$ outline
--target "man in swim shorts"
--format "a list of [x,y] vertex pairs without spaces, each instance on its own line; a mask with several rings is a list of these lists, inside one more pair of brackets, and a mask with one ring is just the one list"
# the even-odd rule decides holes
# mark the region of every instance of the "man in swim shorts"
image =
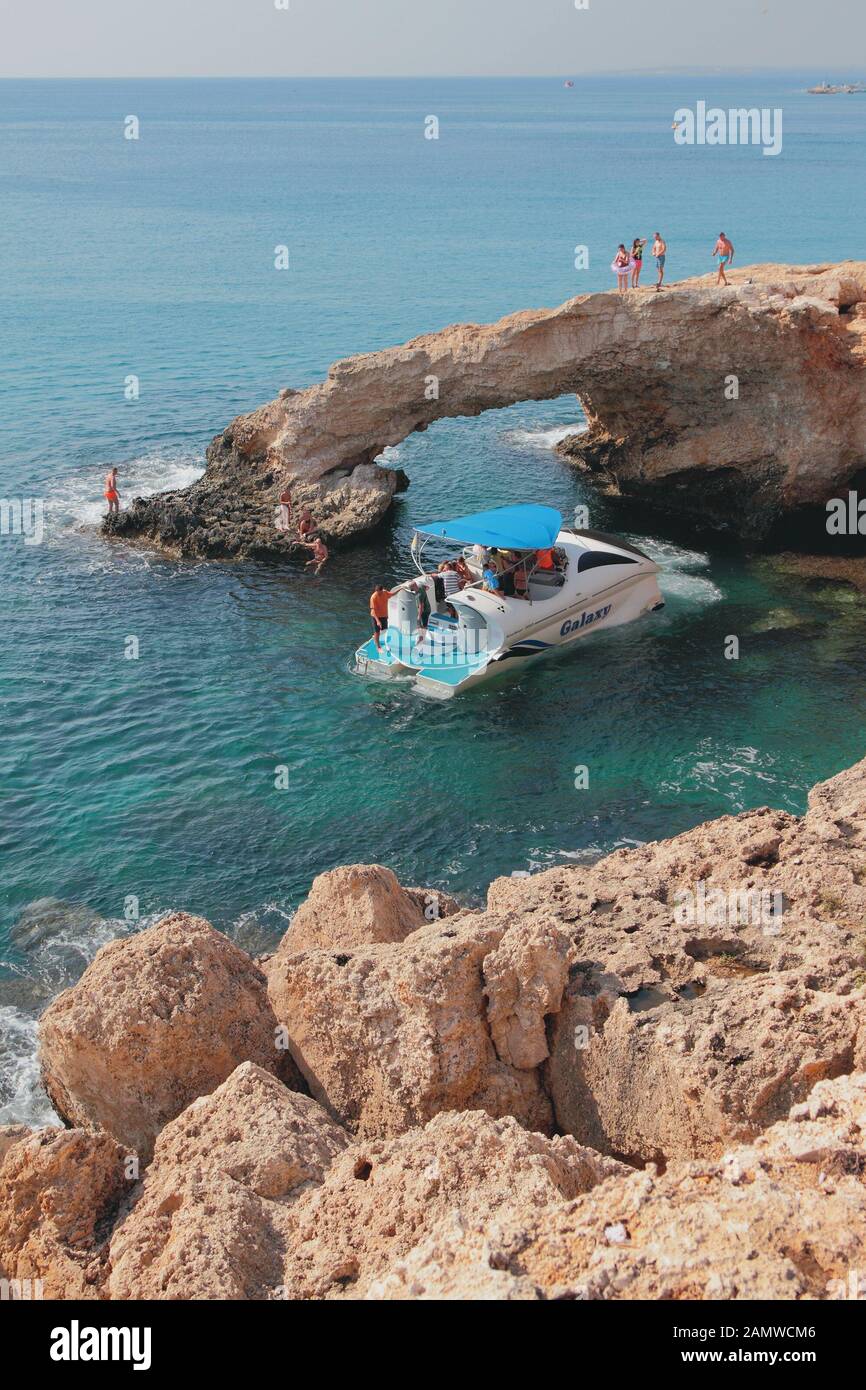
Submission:
[[734,253],[734,246],[726,236],[724,232],[720,232],[719,236],[713,251],[713,256],[718,258],[719,265],[717,284],[729,285],[725,273],[725,266],[732,264]]
[[657,231],[654,235],[654,239],[652,247],[652,254],[656,260],[657,268],[657,277],[656,292],[660,291],[664,280],[664,274],[667,248],[665,240],[662,238],[661,233]]
[[119,512],[120,503],[119,494],[117,490],[117,481],[118,471],[116,467],[113,467],[106,476],[104,488],[104,496],[108,502],[108,510],[109,514],[115,513]]
[[387,591],[381,583],[376,585],[370,599],[370,612],[373,629],[374,638],[377,649],[380,649],[380,634],[388,628],[388,603],[393,591]]

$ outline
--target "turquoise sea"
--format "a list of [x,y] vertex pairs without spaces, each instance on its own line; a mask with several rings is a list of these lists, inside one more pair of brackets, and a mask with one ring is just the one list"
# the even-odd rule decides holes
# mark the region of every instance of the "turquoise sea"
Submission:
[[[45,540],[0,536],[0,853],[0,1122],[48,1113],[35,1079],[33,1017],[51,994],[77,977],[100,943],[173,907],[202,914],[254,950],[275,942],[316,874],[342,862],[381,860],[409,883],[439,885],[476,902],[494,876],[600,854],[762,803],[802,811],[808,787],[866,753],[866,614],[852,589],[794,581],[736,545],[595,500],[551,446],[582,420],[576,400],[524,404],[470,421],[445,421],[389,453],[412,480],[382,532],[336,557],[317,581],[292,566],[182,564],[104,543],[98,532],[103,474],[116,463],[126,498],[182,484],[198,476],[208,440],[237,413],[320,378],[332,360],[462,320],[479,321],[608,286],[616,243],[664,231],[671,279],[706,271],[719,228],[732,235],[740,262],[829,260],[866,256],[866,96],[813,98],[803,90],[826,73],[683,76],[550,80],[0,82],[1,495],[45,500]],[[445,706],[361,682],[348,673],[352,651],[366,635],[370,585],[406,574],[412,523],[520,500],[589,507],[592,525],[634,537],[664,563],[665,613]],[[674,110],[696,103],[783,108],[784,150],[777,159],[752,148],[677,148],[670,128]],[[291,270],[274,270],[274,246],[289,246]],[[724,660],[727,635],[741,637],[740,661]],[[574,246],[589,246],[590,269],[574,270]],[[428,115],[440,118],[439,141],[423,138]],[[126,116],[139,117],[140,139],[124,139]],[[575,790],[575,767],[589,768],[589,789]],[[130,374],[141,381],[137,402],[123,395]],[[288,791],[274,788],[278,766],[290,768]],[[128,637],[138,638],[139,659],[125,659]]]

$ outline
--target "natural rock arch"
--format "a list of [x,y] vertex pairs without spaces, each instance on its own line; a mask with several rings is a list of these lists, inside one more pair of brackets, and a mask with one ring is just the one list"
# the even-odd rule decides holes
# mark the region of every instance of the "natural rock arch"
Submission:
[[607,491],[631,496],[752,537],[765,537],[781,514],[822,504],[866,465],[866,262],[809,267],[755,266],[732,272],[730,288],[718,288],[709,277],[680,283],[662,291],[580,295],[555,309],[519,311],[491,325],[459,324],[393,348],[341,360],[332,366],[325,381],[302,391],[283,390],[273,402],[234,420],[209,448],[206,474],[188,489],[142,501],[104,525],[108,534],[148,539],[178,553],[215,556],[290,553],[294,545],[273,526],[276,500],[287,483],[298,501],[309,501],[326,538],[339,541],[376,524],[389,508],[401,476],[375,462],[385,448],[445,417],[471,416],[524,401],[578,394],[588,417],[589,432],[568,442],[563,450]]

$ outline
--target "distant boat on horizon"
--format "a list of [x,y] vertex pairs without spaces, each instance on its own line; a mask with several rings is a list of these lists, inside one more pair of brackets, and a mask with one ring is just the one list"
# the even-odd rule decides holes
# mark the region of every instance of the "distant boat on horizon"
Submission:
[[825,82],[807,89],[808,94],[850,94],[866,92],[866,85],[859,83],[848,83],[835,85]]
[[575,84],[573,80],[566,80],[563,84],[565,88],[574,88]]

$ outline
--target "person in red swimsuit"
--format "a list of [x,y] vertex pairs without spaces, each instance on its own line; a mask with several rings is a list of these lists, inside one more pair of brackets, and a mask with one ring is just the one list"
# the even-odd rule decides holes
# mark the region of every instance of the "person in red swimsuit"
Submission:
[[117,480],[118,470],[114,466],[109,472],[105,480],[104,495],[108,503],[108,508],[109,514],[119,512],[120,506],[119,494],[117,490]]

